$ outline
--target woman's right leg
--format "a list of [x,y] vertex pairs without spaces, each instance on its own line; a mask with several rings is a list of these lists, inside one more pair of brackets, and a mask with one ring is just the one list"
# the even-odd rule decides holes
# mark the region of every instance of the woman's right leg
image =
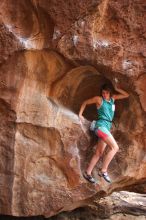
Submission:
[[105,149],[106,145],[106,143],[101,139],[99,139],[97,144],[96,147],[97,145],[96,150],[93,156],[94,157],[92,157],[88,167],[86,171],[88,175],[91,175],[92,171],[99,159],[102,155]]

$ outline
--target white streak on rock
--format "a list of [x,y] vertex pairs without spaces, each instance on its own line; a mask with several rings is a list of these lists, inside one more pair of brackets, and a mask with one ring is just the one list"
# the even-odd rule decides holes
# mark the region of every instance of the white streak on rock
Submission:
[[76,47],[78,40],[78,36],[76,35],[74,35],[73,38],[73,42]]
[[128,69],[132,67],[132,62],[129,60],[124,60],[122,64],[124,70]]
[[36,174],[34,177],[34,179],[39,181],[43,183],[44,184],[48,185],[48,184],[50,180],[48,176],[44,174]]
[[10,31],[8,32],[12,32],[13,29],[11,25],[6,24],[5,27]]
[[33,45],[32,41],[26,38],[24,38],[17,36],[17,39],[19,39],[19,41],[23,44],[25,48],[30,49],[35,49],[36,48],[34,44]]
[[114,80],[117,84],[119,81],[115,76]]
[[82,21],[81,23],[81,27],[84,27],[85,23],[85,21]]
[[94,48],[101,47],[105,47],[105,48],[109,46],[109,42],[106,40],[93,40],[93,46]]
[[59,30],[55,28],[54,27],[53,40],[57,39],[60,35],[61,35],[60,30]]
[[35,43],[30,40],[29,38],[25,38],[20,36],[16,34],[12,25],[7,24],[5,25],[9,32],[11,32],[19,41],[26,49],[35,49],[36,47]]

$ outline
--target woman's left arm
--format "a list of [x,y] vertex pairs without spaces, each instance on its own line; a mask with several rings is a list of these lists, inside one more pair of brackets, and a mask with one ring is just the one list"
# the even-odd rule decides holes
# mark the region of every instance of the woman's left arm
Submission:
[[115,85],[115,89],[118,93],[119,91],[119,94],[115,94],[112,96],[114,100],[122,99],[130,97],[129,96],[129,94],[125,91],[123,89],[117,88]]

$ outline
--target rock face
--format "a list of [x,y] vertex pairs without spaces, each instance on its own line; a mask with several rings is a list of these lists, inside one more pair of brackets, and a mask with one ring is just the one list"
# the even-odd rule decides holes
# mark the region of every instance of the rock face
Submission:
[[62,219],[69,220],[80,220],[83,215],[85,220],[91,219],[92,220],[99,220],[103,219],[110,220],[117,220],[115,219],[124,220],[145,220],[146,218],[145,214],[146,210],[145,195],[134,193],[122,191],[120,192],[115,192],[111,195],[107,197],[102,198],[98,200],[96,200],[87,208],[80,208],[68,213],[66,212],[60,214],[56,216],[49,218],[51,220],[64,220]]
[[[46,1],[34,0],[15,0],[1,0],[0,6],[0,47],[1,51],[0,60],[0,116],[1,120],[0,131],[0,153],[1,157],[0,164],[0,213],[9,215],[22,216],[28,216],[41,215],[49,217],[61,212],[90,204],[92,196],[100,198],[115,191],[128,190],[146,194],[146,89],[145,85],[146,81],[145,73],[146,59],[146,40],[145,11],[146,6],[144,0],[134,1],[117,1],[99,0],[69,1],[65,2],[61,0]],[[114,85],[115,80],[119,82],[121,87],[129,92],[130,98],[117,102],[115,121],[119,126],[113,129],[113,133],[121,149],[111,164],[109,171],[114,182],[110,186],[99,178],[99,185],[94,186],[86,182],[82,177],[82,173],[90,159],[94,149],[93,140],[88,130],[89,126],[89,121],[96,118],[96,111],[95,106],[88,107],[85,112],[86,122],[82,127],[77,115],[82,102],[86,99],[99,94],[101,86],[105,81]],[[97,177],[96,169],[93,174]]]

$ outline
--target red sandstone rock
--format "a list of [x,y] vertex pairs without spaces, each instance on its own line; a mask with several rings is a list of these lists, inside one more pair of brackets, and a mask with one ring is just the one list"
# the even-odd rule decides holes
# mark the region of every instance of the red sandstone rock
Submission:
[[145,112],[146,110],[146,76],[144,73],[143,76],[142,74],[136,82],[135,81],[136,86],[136,90],[140,98],[140,102],[142,107]]
[[[118,190],[134,190],[135,192],[146,193],[145,185],[146,181],[146,135],[145,130],[146,126],[145,79],[145,54],[146,54],[144,1],[101,1],[89,0],[63,3],[65,1],[20,1],[2,0],[0,10],[1,33],[0,38],[1,45],[0,90],[0,115],[1,119],[0,134],[0,153],[1,157],[0,166],[1,173],[0,184],[0,192],[1,198],[0,213],[21,216],[41,215],[48,216],[54,215],[62,211],[71,210],[89,203],[89,198],[95,195],[102,197]],[[89,184],[83,179],[82,174],[94,150],[88,130],[89,125],[88,121],[81,127],[77,116],[81,103],[86,99],[98,94],[101,84],[106,81],[114,84],[115,77],[120,83],[121,87],[130,93],[129,99],[117,102],[116,115],[117,128],[113,128],[113,132],[121,150],[112,162],[109,171],[114,183],[109,185],[99,178],[100,187]],[[92,106],[85,111],[85,115],[88,120],[96,119],[96,108]],[[98,177],[95,169],[94,176]]]

